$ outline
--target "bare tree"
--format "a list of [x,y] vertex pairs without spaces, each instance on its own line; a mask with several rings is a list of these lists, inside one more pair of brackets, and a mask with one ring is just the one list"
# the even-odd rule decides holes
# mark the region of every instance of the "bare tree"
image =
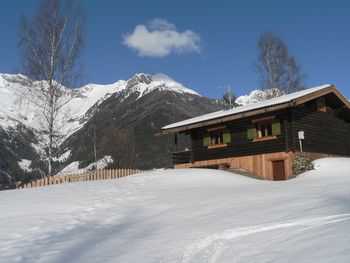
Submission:
[[52,165],[55,152],[55,148],[60,137],[60,128],[65,123],[58,123],[58,119],[62,113],[64,107],[71,97],[74,91],[68,92],[63,86],[73,88],[77,81],[80,75],[79,59],[83,46],[83,37],[84,19],[82,8],[75,5],[73,1],[47,0],[42,0],[33,19],[29,20],[23,15],[20,22],[20,35],[19,46],[21,53],[21,60],[24,73],[33,81],[31,86],[28,91],[21,96],[36,105],[38,110],[42,128],[41,132],[45,145],[44,149],[46,154],[48,165],[48,174],[52,174]]
[[259,53],[258,58],[255,64],[256,69],[259,75],[260,83],[262,89],[269,90],[270,97],[276,97],[285,93],[289,93],[304,89],[303,82],[305,78],[305,74],[302,73],[300,66],[296,63],[295,58],[289,55],[287,46],[282,39],[271,31],[268,31],[262,34],[258,40],[258,47]]

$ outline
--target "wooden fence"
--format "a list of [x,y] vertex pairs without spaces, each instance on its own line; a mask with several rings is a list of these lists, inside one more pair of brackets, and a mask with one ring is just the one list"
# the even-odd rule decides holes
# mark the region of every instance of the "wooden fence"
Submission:
[[53,176],[46,177],[39,179],[34,180],[26,184],[18,186],[17,188],[22,189],[52,185],[73,182],[102,180],[115,179],[143,172],[142,170],[134,169],[117,169],[113,170],[98,170],[85,173],[77,174],[60,174]]

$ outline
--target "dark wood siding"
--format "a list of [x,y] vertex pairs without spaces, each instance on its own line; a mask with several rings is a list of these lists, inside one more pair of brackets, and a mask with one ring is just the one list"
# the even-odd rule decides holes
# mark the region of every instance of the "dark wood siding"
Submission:
[[[214,149],[209,149],[203,146],[203,136],[207,129],[215,127],[215,126],[210,126],[192,130],[191,137],[192,135],[192,141],[193,161],[209,160],[222,158],[244,156],[276,152],[282,152],[292,148],[293,141],[290,138],[286,139],[286,133],[291,135],[291,131],[287,131],[286,128],[291,130],[291,120],[290,111],[288,110],[267,113],[235,121],[219,124],[217,126],[225,126],[231,130],[231,143],[226,147]],[[252,120],[269,116],[276,116],[281,122],[281,129],[282,133],[276,140],[257,142],[253,142],[247,139],[247,128],[252,124]]]
[[297,106],[292,110],[293,122],[293,133],[297,136],[293,136],[293,147],[295,151],[299,151],[299,143],[297,135],[298,131],[304,131],[305,135],[305,140],[303,140],[303,151],[309,152],[323,153],[346,156],[350,156],[350,123],[346,122],[344,118],[337,114],[337,110],[328,106],[326,112],[321,112],[317,110],[316,101],[312,101],[303,105]]

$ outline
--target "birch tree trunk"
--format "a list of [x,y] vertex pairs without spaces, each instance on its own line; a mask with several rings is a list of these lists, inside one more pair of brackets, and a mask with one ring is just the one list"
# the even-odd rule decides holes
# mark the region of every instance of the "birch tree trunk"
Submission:
[[[42,0],[39,5],[37,12],[31,20],[23,15],[20,22],[20,35],[19,46],[23,71],[32,80],[31,85],[27,92],[23,92],[20,97],[32,103],[36,106],[41,125],[40,135],[43,143],[44,157],[47,162],[47,174],[51,176],[52,170],[53,162],[60,139],[62,138],[61,129],[65,124],[62,120],[66,120],[69,118],[62,118],[64,107],[75,94],[74,90],[68,90],[64,87],[72,88],[76,85],[80,76],[79,59],[83,46],[84,16],[81,7],[77,6],[73,1],[47,0]],[[62,123],[57,123],[59,118]]]

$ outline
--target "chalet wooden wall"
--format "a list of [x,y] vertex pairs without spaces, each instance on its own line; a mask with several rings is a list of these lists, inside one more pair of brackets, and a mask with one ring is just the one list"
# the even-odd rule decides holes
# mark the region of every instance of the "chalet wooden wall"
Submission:
[[[193,130],[191,135],[192,139],[192,147],[193,155],[192,157],[194,162],[198,161],[243,156],[247,156],[260,154],[278,152],[283,152],[287,151],[287,148],[292,148],[287,145],[288,140],[286,138],[286,127],[291,127],[291,116],[289,110],[281,110],[283,111],[272,112],[259,115],[252,117],[225,123],[216,126],[226,125],[225,126],[231,130],[231,143],[226,147],[214,149],[209,149],[203,146],[203,136],[206,130],[215,126],[210,126]],[[274,116],[281,120],[281,129],[282,133],[276,140],[257,142],[253,142],[247,139],[247,129],[252,120],[269,116]]]
[[294,156],[293,152],[279,152],[275,153],[271,153],[248,156],[224,158],[209,160],[198,161],[191,163],[175,165],[175,168],[188,168],[203,167],[224,164],[230,164],[230,169],[241,168],[262,178],[262,179],[273,180],[272,161],[280,160],[284,160],[285,170],[286,179],[294,178],[292,165]]
[[326,112],[317,111],[315,104],[317,102],[313,101],[311,102],[294,108],[292,111],[293,122],[292,127],[293,132],[291,137],[293,142],[291,148],[295,151],[299,151],[299,143],[297,135],[298,131],[304,131],[305,135],[305,140],[303,140],[303,151],[308,152],[313,152],[344,156],[350,156],[350,123],[345,121],[344,119],[336,115],[336,110],[328,106]]
[[[192,162],[207,160],[245,156],[277,152],[287,152],[291,151],[296,152],[300,151],[298,136],[298,131],[305,131],[305,139],[303,142],[303,150],[307,152],[314,152],[342,156],[350,156],[350,123],[345,121],[344,119],[336,115],[336,110],[328,106],[326,112],[317,111],[314,101],[305,105],[301,105],[296,107],[274,112],[270,112],[252,117],[220,124],[220,126],[224,125],[231,130],[231,142],[227,147],[212,149],[203,146],[203,134],[209,129],[216,126],[211,126],[195,129],[191,131],[192,143]],[[258,142],[253,142],[247,139],[247,128],[254,119],[262,118],[268,116],[276,116],[281,122],[281,129],[282,133],[277,140]]]

